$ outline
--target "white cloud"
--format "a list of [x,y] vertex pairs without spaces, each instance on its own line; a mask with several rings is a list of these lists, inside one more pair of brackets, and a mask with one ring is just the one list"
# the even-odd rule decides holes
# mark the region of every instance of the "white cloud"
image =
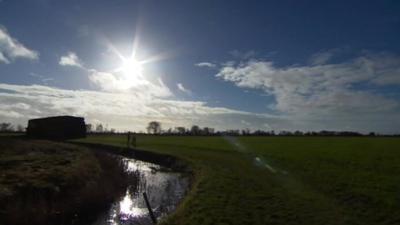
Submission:
[[133,94],[137,96],[148,97],[160,97],[160,98],[172,96],[172,93],[168,87],[164,83],[159,77],[154,83],[138,75],[136,76],[126,76],[123,74],[116,74],[114,73],[97,71],[92,69],[88,71],[90,71],[89,80],[103,91],[117,93],[129,93]]
[[231,129],[240,128],[244,125],[240,121],[250,121],[254,124],[260,124],[269,123],[273,124],[282,123],[287,123],[282,118],[265,115],[256,114],[219,107],[208,107],[205,102],[166,100],[154,98],[148,98],[130,93],[115,93],[81,90],[68,90],[38,85],[24,86],[26,85],[18,85],[0,84],[0,121],[8,121],[16,124],[21,123],[25,123],[28,119],[40,117],[59,115],[72,115],[85,117],[86,121],[90,123],[97,122],[101,122],[119,130],[144,130],[148,122],[152,120],[157,120],[161,122],[164,128],[179,126],[184,126],[188,127],[194,124],[212,127],[219,129]]
[[185,93],[190,94],[191,94],[191,91],[188,89],[184,87],[182,83],[178,83],[177,86],[179,90]]
[[65,66],[73,66],[81,68],[87,71],[89,80],[93,85],[97,87],[102,91],[113,93],[129,93],[134,95],[143,97],[148,98],[162,98],[169,97],[173,96],[173,95],[169,88],[165,85],[161,78],[156,79],[151,81],[147,75],[146,77],[142,74],[126,74],[123,70],[115,69],[114,72],[103,71],[99,71],[95,69],[91,69],[84,66],[82,62],[77,55],[73,52],[69,52],[68,54],[60,58],[59,64]]
[[251,122],[250,124],[249,122],[245,120],[241,120],[241,123],[245,125],[246,126],[251,126]]
[[196,63],[195,66],[202,67],[215,68],[216,66],[215,64],[208,62],[198,62],[200,63]]
[[112,72],[99,71],[95,69],[91,69],[84,66],[82,62],[77,55],[73,52],[69,52],[68,54],[60,58],[59,64],[65,66],[73,66],[81,68],[87,71],[89,80],[93,85],[97,87],[101,90],[106,92],[115,93],[129,93],[138,96],[149,98],[155,98],[153,97],[162,98],[174,96],[170,90],[164,83],[160,77],[152,81],[147,77],[143,76],[143,74],[134,74],[136,75],[129,74],[125,74],[124,71]]
[[68,52],[66,55],[60,57],[59,64],[63,66],[70,66],[83,68],[83,66],[81,61],[76,54],[77,53],[72,52]]
[[39,54],[36,51],[29,49],[22,44],[16,39],[12,37],[11,36],[4,27],[0,26],[0,62],[7,63],[7,64],[12,62],[13,61],[18,58],[23,58],[28,59],[35,60],[39,58]]
[[[360,113],[350,118],[343,114],[327,114],[326,118],[316,117],[295,117],[291,115],[284,115],[276,116],[265,114],[257,114],[220,107],[209,107],[205,102],[168,100],[133,94],[129,92],[120,92],[116,93],[84,90],[68,90],[38,85],[25,86],[21,85],[0,84],[0,121],[11,122],[15,124],[26,124],[28,119],[40,117],[60,115],[68,115],[83,116],[89,124],[101,122],[119,130],[144,130],[148,122],[154,120],[160,121],[164,128],[183,126],[189,127],[194,124],[222,129],[240,129],[249,128],[249,123],[252,130],[263,129],[272,129],[276,131],[285,130],[316,130],[327,129],[342,130],[350,127],[355,130],[362,131],[373,131],[393,133],[399,132],[400,122],[400,114],[391,113],[392,108],[391,103],[380,102],[388,108],[381,109],[376,107],[375,112],[381,113],[381,117],[377,118],[370,113]],[[371,96],[352,96],[356,99],[345,100],[350,102],[361,101],[366,106],[370,100],[374,106],[382,99]],[[326,102],[341,102],[349,97],[345,95],[327,97]],[[317,107],[325,107],[323,104]]]
[[337,64],[331,64],[304,66],[291,66],[283,68],[276,67],[272,62],[252,60],[243,63],[230,63],[220,68],[219,73],[215,76],[234,83],[239,87],[263,89],[267,94],[275,97],[276,103],[271,108],[281,114],[288,115],[294,122],[308,124],[312,128],[314,123],[320,123],[320,127],[327,129],[346,123],[360,129],[367,127],[374,124],[378,130],[388,125],[392,129],[397,129],[387,121],[400,121],[400,100],[381,95],[366,88],[355,88],[356,85],[365,84],[378,86],[387,84],[400,85],[400,58],[392,55],[384,54],[368,55],[354,59],[350,61]]
[[6,58],[2,52],[0,52],[0,62],[2,62],[8,64],[11,62]]

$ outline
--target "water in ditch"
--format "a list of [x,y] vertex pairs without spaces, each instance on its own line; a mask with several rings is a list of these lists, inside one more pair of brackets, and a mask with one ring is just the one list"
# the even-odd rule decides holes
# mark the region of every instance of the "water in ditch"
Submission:
[[115,225],[119,224],[123,225],[130,224],[153,224],[151,219],[143,197],[143,192],[146,192],[153,212],[158,221],[175,210],[178,204],[183,198],[188,190],[189,186],[189,180],[187,176],[181,173],[171,171],[158,165],[133,159],[125,158],[121,158],[127,165],[127,170],[131,172],[134,171],[138,176],[138,183],[127,187],[126,194],[120,199],[112,204],[109,210],[98,218],[93,224],[100,225],[111,224]]

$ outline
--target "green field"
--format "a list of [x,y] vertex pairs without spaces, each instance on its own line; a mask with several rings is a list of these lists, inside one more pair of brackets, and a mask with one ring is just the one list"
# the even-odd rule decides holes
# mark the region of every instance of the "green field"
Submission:
[[[180,137],[138,136],[138,148],[158,152],[170,154],[189,162],[195,172],[195,180],[191,191],[175,213],[164,224],[304,224],[308,225],[317,224],[400,224],[400,138],[384,138],[314,137]],[[92,136],[82,141],[124,146],[126,142],[125,136]]]

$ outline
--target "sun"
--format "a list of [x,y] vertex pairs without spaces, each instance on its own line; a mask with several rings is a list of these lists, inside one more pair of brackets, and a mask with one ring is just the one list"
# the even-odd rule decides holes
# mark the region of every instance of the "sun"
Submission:
[[141,85],[146,82],[146,80],[143,76],[143,64],[145,64],[141,61],[139,61],[133,56],[132,56],[128,58],[121,56],[121,65],[118,69],[113,70],[119,74],[119,76],[118,81],[114,84],[120,89],[125,89],[123,90],[129,89],[135,86]]
[[123,60],[123,64],[121,69],[125,75],[126,76],[141,76],[143,70],[142,63],[133,58],[134,57],[126,59]]

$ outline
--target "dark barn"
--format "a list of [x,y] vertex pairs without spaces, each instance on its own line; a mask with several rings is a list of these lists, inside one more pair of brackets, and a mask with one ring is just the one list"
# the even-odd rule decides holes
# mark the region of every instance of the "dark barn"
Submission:
[[30,137],[40,138],[57,139],[64,139],[81,138],[86,137],[86,130],[84,118],[80,117],[66,116],[59,116],[55,117],[51,117],[34,119],[29,120],[27,130],[27,135]]

